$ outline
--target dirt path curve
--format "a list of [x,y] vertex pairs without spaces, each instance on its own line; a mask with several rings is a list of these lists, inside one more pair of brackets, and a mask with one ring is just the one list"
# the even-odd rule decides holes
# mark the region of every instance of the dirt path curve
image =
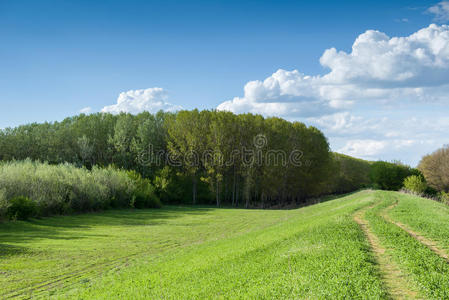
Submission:
[[398,201],[396,203],[388,207],[383,211],[382,215],[387,221],[392,223],[401,228],[401,229],[405,231],[411,236],[420,242],[431,250],[436,254],[443,258],[449,263],[449,256],[447,252],[440,247],[438,245],[436,242],[412,230],[406,226],[406,225],[392,219],[391,218],[388,214],[388,212],[398,205]]
[[386,253],[386,249],[381,246],[378,238],[371,230],[368,223],[364,218],[365,211],[374,207],[370,206],[357,212],[354,216],[354,221],[359,224],[369,243],[375,259],[379,268],[380,274],[383,282],[387,290],[388,296],[392,299],[419,299],[418,293],[411,287],[398,267],[392,260],[390,256]]

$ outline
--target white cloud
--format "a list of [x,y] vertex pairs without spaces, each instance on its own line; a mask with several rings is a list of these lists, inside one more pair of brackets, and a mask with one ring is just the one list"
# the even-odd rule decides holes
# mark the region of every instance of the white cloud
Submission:
[[[414,166],[416,166],[421,156],[429,151],[429,149],[434,149],[441,146],[436,143],[432,140],[401,139],[382,139],[378,140],[374,139],[358,139],[354,140],[347,140],[342,148],[337,149],[337,152],[370,160],[375,160],[382,159],[391,161],[396,160],[406,160],[406,163],[410,163]],[[389,156],[384,156],[386,152]],[[416,152],[424,152],[422,153],[418,153],[418,156]],[[407,152],[407,156],[403,154]]]
[[92,110],[92,108],[90,107],[86,107],[82,108],[79,112],[85,114],[87,114],[91,112]]
[[220,104],[217,109],[232,111],[236,113],[247,112],[259,113],[267,115],[292,116],[300,116],[321,115],[324,113],[328,113],[343,105],[338,101],[332,103],[320,97],[319,82],[320,78],[316,77],[306,76],[298,71],[288,71],[280,69],[269,77],[262,81],[251,81],[246,84],[244,88],[244,97],[238,97]]
[[326,50],[320,59],[322,65],[332,70],[322,78],[325,82],[355,85],[362,87],[385,89],[408,87],[420,87],[440,85],[449,83],[449,26],[445,25],[439,26],[433,24],[406,37],[395,37],[391,38],[379,31],[369,30],[359,36],[353,44],[351,54],[333,48]]
[[449,21],[449,1],[442,1],[431,7],[427,10],[427,12],[435,15],[434,20],[438,22],[445,22]]
[[349,140],[344,147],[338,150],[338,152],[357,157],[370,158],[380,154],[387,146],[387,142],[375,140],[366,139],[364,140]]
[[369,160],[400,160],[415,167],[423,155],[427,154],[449,142],[447,135],[449,131],[449,117],[443,108],[435,106],[431,113],[417,111],[397,112],[388,116],[375,116],[363,117],[359,115],[353,115],[347,112],[316,118],[308,118],[306,123],[314,125],[323,130],[330,140],[331,148],[335,151]]
[[440,141],[436,141],[432,139],[425,140],[413,139],[372,139],[367,138],[363,139],[345,140],[342,147],[336,149],[337,152],[369,160],[378,160],[380,159],[388,161],[399,160],[416,167],[418,163],[423,155],[431,152],[444,145]]
[[182,107],[177,105],[172,104],[166,101],[168,97],[167,96],[167,92],[161,88],[156,87],[152,88],[137,90],[132,90],[125,92],[120,93],[116,104],[104,107],[100,112],[116,113],[125,112],[135,114],[145,111],[148,111],[152,113],[158,112],[159,110],[168,111],[174,111],[182,109]]
[[317,117],[313,117],[305,119],[308,123],[320,128],[324,130],[328,133],[333,135],[344,136],[355,136],[362,133],[371,132],[379,125],[379,120],[369,119],[365,119],[360,116],[356,116],[348,112],[341,112],[333,114]]
[[[447,106],[449,102],[449,26],[432,24],[406,37],[390,37],[379,31],[369,30],[357,37],[350,52],[339,51],[334,48],[325,50],[320,59],[321,65],[329,69],[327,74],[311,76],[296,71],[278,70],[266,79],[247,82],[243,96],[221,103],[216,109],[233,111],[237,113],[248,112],[280,116],[292,120],[301,120],[322,129],[331,142],[332,149],[363,158],[370,159],[403,159],[406,163],[416,164],[422,155],[446,143],[449,122]],[[438,119],[435,112],[440,113]]]
[[405,100],[410,101],[444,101],[448,102],[447,93],[449,89],[449,26],[432,24],[406,37],[390,37],[379,31],[369,30],[362,34],[355,40],[350,53],[338,51],[334,48],[328,49],[324,52],[320,60],[321,65],[330,69],[327,74],[319,76],[311,76],[303,74],[296,70],[291,71],[279,70],[264,80],[250,81],[244,86],[244,95],[222,103],[218,106],[218,110],[227,110],[235,112],[251,112],[269,115],[292,116],[301,117],[315,115],[325,115],[346,109],[361,101],[373,101],[388,102]]

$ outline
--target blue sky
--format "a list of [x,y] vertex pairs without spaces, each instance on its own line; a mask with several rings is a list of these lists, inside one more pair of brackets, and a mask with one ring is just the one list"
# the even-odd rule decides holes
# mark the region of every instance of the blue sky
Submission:
[[[399,159],[414,165],[422,155],[447,143],[441,130],[449,126],[447,103],[445,99],[448,52],[433,53],[432,59],[442,64],[432,69],[426,65],[419,71],[409,65],[403,67],[404,55],[392,63],[399,71],[391,70],[378,82],[376,66],[372,67],[370,75],[342,74],[344,68],[358,62],[349,61],[340,66],[339,50],[350,54],[355,40],[368,30],[377,30],[391,37],[407,37],[423,29],[438,31],[445,42],[446,5],[434,1],[125,1],[0,1],[0,128],[38,121],[53,121],[85,111],[137,111],[142,107],[149,109],[197,108],[208,109],[217,107],[238,112],[249,111],[303,121],[321,128],[329,138],[333,150],[369,159]],[[331,87],[322,83],[302,83],[309,80],[295,74],[285,73],[271,76],[280,69],[289,72],[296,70],[306,76],[324,76],[333,70],[337,73]],[[318,96],[311,92],[297,92],[299,88],[332,89],[331,95],[342,93],[342,85],[359,93],[348,96]],[[269,84],[258,88],[248,82],[266,80],[280,82],[282,89],[274,94]],[[364,87],[371,88],[374,81],[381,85],[381,96],[373,97],[364,92]],[[139,107],[115,106],[118,97],[126,103],[141,101]],[[437,81],[437,92],[428,93],[430,83],[416,84],[427,79]],[[323,52],[335,47],[337,55],[331,56],[323,65]],[[410,90],[391,90],[391,86],[405,86],[415,89],[412,96]],[[399,77],[407,73],[407,68],[412,68],[413,81]],[[285,77],[293,81],[297,89],[285,88]],[[412,124],[425,123],[419,130],[411,130]],[[370,42],[379,42],[378,36],[369,35]],[[434,22],[438,28],[427,29]],[[439,124],[430,126],[437,119]]]

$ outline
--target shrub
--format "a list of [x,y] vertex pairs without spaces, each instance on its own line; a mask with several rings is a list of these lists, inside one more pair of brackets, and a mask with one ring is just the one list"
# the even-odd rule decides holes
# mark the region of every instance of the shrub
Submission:
[[[159,207],[160,203],[154,192],[154,188],[149,181],[136,174],[130,176],[126,171],[110,167],[105,168],[95,167],[90,171],[84,168],[79,168],[70,164],[50,165],[46,163],[34,162],[30,160],[6,162],[0,165],[0,218],[9,210],[13,199],[24,196],[30,201],[19,200],[15,205],[27,204],[31,201],[35,207],[34,214],[39,216],[106,209],[112,207],[116,208],[143,207]],[[22,213],[17,216],[21,219]]]
[[373,185],[378,187],[384,190],[399,190],[403,185],[404,179],[409,176],[414,175],[421,175],[420,171],[413,169],[408,166],[404,165],[399,162],[392,163],[383,161],[379,161],[372,164],[371,169],[370,175]]
[[423,177],[418,175],[412,175],[404,179],[404,188],[408,191],[417,194],[422,194],[426,191],[427,185]]
[[430,186],[439,191],[449,191],[449,145],[437,150],[431,154],[424,156],[420,162],[418,167],[424,175],[429,185]]
[[36,215],[37,211],[37,209],[36,205],[33,201],[26,197],[22,196],[17,196],[19,197],[15,197],[9,201],[9,206],[7,210],[7,216],[11,219],[25,220],[31,217]]
[[434,198],[438,197],[439,193],[437,190],[432,187],[428,186],[427,187],[424,193],[426,195],[429,197]]
[[449,193],[443,191],[439,193],[439,198],[438,196],[439,201],[443,202],[444,203],[449,205]]
[[128,171],[127,174],[135,184],[135,189],[133,193],[133,202],[131,206],[137,208],[156,208],[161,207],[160,199],[156,196],[154,187],[152,186],[150,180],[142,178],[140,174],[135,171]]
[[3,220],[7,219],[7,215],[8,209],[11,205],[7,200],[6,195],[6,191],[2,189],[0,189],[0,221]]
[[328,187],[327,193],[338,193],[336,194],[344,193],[371,186],[370,173],[371,167],[371,163],[364,160],[353,158],[349,156],[337,153],[333,153],[333,159],[334,163],[332,175],[329,178],[330,183]]

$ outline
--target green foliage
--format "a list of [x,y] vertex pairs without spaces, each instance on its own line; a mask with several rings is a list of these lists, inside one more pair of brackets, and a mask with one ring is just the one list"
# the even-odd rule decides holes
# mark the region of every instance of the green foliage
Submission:
[[393,163],[382,161],[377,161],[372,164],[370,174],[371,180],[374,186],[381,189],[386,190],[398,190],[402,188],[405,178],[412,175],[418,175],[422,174],[416,169],[413,169],[408,166],[402,164],[398,162]]
[[449,193],[445,192],[446,191],[441,191],[438,195],[438,200],[447,205],[449,205]]
[[424,195],[426,195],[428,197],[434,198],[438,197],[439,193],[436,189],[428,185],[427,186],[425,192],[424,190]]
[[[177,169],[176,173],[190,178],[191,190],[184,190],[186,194],[192,194],[191,203],[196,203],[201,182],[208,183],[211,195],[215,195],[216,206],[226,203],[236,206],[255,207],[267,207],[284,204],[299,203],[309,197],[323,194],[331,173],[332,158],[327,140],[318,129],[296,122],[290,122],[277,118],[264,118],[259,115],[248,114],[236,115],[228,112],[214,111],[180,111],[167,122],[168,141],[167,146],[169,151],[184,162],[190,162],[192,153],[197,154],[194,163],[185,163]],[[292,163],[291,154],[301,152],[300,162]],[[275,161],[273,154],[283,156],[281,160]],[[261,145],[255,143],[256,137],[261,137]],[[250,159],[243,157],[243,153],[250,153]],[[213,199],[205,199],[207,204]]]
[[36,203],[34,202],[30,199],[26,197],[22,196],[18,196],[9,200],[9,206],[7,210],[6,215],[10,218],[8,219],[21,220],[25,220],[37,214],[37,210]]
[[138,208],[157,208],[162,206],[159,199],[155,193],[155,189],[151,183],[148,179],[144,179],[140,174],[135,171],[127,171],[128,176],[131,178],[135,185],[135,189],[132,196],[133,202],[131,206]]
[[7,203],[12,204],[12,200],[18,197],[27,197],[35,204],[39,215],[63,214],[103,209],[114,207],[128,208],[134,206],[136,200],[139,207],[159,207],[160,204],[149,181],[142,179],[140,175],[130,176],[127,172],[111,167],[104,168],[94,167],[90,171],[84,168],[78,168],[69,164],[51,165],[27,160],[22,162],[11,161],[0,165],[0,189]]
[[438,191],[442,191],[449,192],[449,145],[437,150],[431,154],[424,156],[418,165],[418,169],[423,173],[429,186],[433,188]]
[[[166,166],[158,172],[153,182],[155,186],[158,195],[163,203],[172,204],[188,204],[192,203],[192,197],[191,193],[192,189],[192,176],[178,172],[178,174],[175,169]],[[197,177],[196,180],[196,197],[199,203],[209,204],[213,204],[213,194],[212,196],[208,184]]]
[[[331,193],[343,193],[353,191],[370,185],[369,162],[330,152],[328,141],[321,131],[299,122],[290,122],[277,117],[265,118],[261,115],[247,114],[237,115],[229,112],[192,110],[173,113],[160,112],[153,114],[146,112],[135,115],[123,113],[116,115],[104,113],[74,116],[59,122],[26,125],[0,130],[0,160],[8,161],[30,159],[34,161],[45,161],[51,164],[68,163],[91,170],[99,176],[107,189],[96,196],[99,200],[92,201],[79,196],[91,183],[83,181],[85,177],[77,179],[82,186],[66,199],[58,199],[51,210],[65,212],[125,206],[123,198],[128,197],[122,188],[109,199],[104,199],[104,193],[111,193],[111,187],[104,175],[111,172],[94,170],[100,167],[115,166],[119,169],[133,170],[156,185],[155,193],[164,203],[209,204],[254,207],[279,207],[304,203],[309,198]],[[376,177],[376,184],[384,188],[396,188],[403,181],[392,177],[389,171]],[[255,144],[255,137],[262,137],[262,145]],[[120,186],[116,178],[110,179]],[[293,158],[295,153],[297,161],[292,163]],[[278,155],[284,155],[280,161]]]
[[406,190],[413,193],[418,194],[423,194],[426,190],[427,189],[427,185],[423,176],[413,175],[410,176],[404,179],[404,181],[403,185]]
[[329,186],[329,192],[338,194],[345,193],[353,191],[371,186],[370,174],[371,168],[371,163],[362,159],[358,159],[338,153],[334,153],[333,163],[333,169],[332,176],[329,177],[333,180]]
[[6,192],[4,189],[0,189],[0,222],[1,220],[5,220],[8,218],[7,214],[8,210],[11,205],[8,201],[7,197],[6,196]]

